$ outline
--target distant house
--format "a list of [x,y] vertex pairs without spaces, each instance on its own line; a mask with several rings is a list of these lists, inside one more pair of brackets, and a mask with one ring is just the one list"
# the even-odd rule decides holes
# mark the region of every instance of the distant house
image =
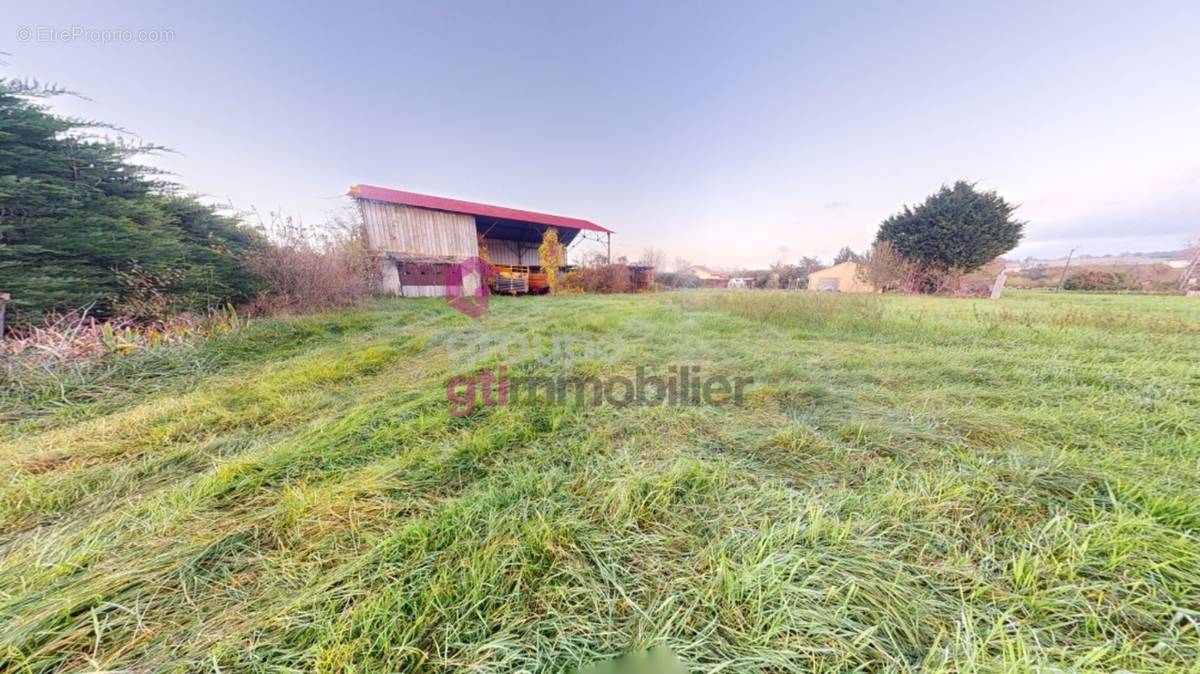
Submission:
[[858,278],[859,263],[852,261],[848,261],[808,274],[808,290],[819,292],[839,292],[872,293],[877,291],[874,286]]
[[702,287],[727,287],[730,280],[728,276],[721,274],[701,265],[693,265],[687,270],[698,278]]

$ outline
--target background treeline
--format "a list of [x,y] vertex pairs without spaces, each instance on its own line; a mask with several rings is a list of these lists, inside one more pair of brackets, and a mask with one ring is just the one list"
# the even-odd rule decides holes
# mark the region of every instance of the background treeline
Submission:
[[1185,271],[1163,263],[1151,264],[1135,264],[1091,266],[1095,263],[1084,262],[1079,264],[1072,264],[1065,276],[1063,265],[1040,265],[1026,268],[1009,276],[1009,286],[1021,288],[1056,288],[1061,281],[1064,290],[1160,292],[1178,292],[1182,275]]
[[[919,204],[904,207],[881,223],[871,247],[861,255],[844,246],[833,260],[832,265],[848,262],[856,263],[855,275],[879,291],[928,294],[977,295],[985,293],[993,280],[1004,268],[1001,256],[1014,248],[1022,239],[1026,223],[1013,217],[1017,208],[994,191],[980,191],[975,183],[959,180],[942,187]],[[804,256],[797,264],[778,263],[765,270],[741,270],[730,272],[728,277],[741,279],[745,287],[805,289],[808,284],[808,275],[823,268],[821,260]],[[685,266],[677,265],[677,273],[659,276],[664,287],[694,287],[700,284]]]

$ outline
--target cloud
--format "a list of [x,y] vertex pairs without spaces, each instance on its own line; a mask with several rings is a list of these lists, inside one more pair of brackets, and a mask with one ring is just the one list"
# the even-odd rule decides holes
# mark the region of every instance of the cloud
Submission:
[[1200,194],[1179,194],[1141,207],[1095,213],[1072,218],[1042,223],[1034,221],[1027,226],[1025,240],[1016,252],[1022,254],[1043,250],[1064,251],[1076,245],[1097,252],[1144,251],[1181,247],[1185,241],[1200,235]]

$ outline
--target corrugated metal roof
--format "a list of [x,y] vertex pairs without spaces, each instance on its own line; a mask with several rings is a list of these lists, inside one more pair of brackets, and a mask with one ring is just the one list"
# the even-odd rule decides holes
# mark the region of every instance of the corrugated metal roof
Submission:
[[367,185],[355,185],[350,188],[349,195],[356,198],[393,203],[463,214],[532,223],[563,228],[611,233],[608,229],[586,220],[446,198]]

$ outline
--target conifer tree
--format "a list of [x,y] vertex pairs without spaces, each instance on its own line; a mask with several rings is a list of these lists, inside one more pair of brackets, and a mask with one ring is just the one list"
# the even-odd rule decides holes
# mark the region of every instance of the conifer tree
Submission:
[[975,184],[960,180],[949,186],[945,186],[915,207],[906,207],[881,223],[875,242],[890,241],[897,254],[926,268],[943,271],[951,270],[974,271],[993,259],[1013,249],[1021,240],[1025,223],[1012,217],[1016,208],[993,191],[981,192],[975,189]]
[[13,323],[29,323],[48,311],[89,310],[100,317],[113,315],[134,294],[152,292],[161,295],[164,311],[189,310],[250,299],[258,282],[241,262],[242,254],[264,243],[258,235],[189,196],[182,195],[156,171],[135,161],[138,156],[164,149],[101,136],[102,131],[122,131],[116,127],[52,114],[43,101],[70,92],[32,82],[0,80],[0,292],[11,293],[10,312]]

